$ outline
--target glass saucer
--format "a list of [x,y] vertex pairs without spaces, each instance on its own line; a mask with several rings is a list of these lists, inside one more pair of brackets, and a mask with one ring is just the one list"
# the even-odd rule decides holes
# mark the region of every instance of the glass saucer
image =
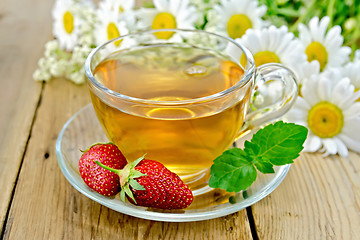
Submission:
[[135,206],[129,203],[123,203],[118,196],[111,198],[105,197],[90,189],[83,181],[78,171],[78,161],[81,155],[80,149],[84,149],[96,142],[108,142],[91,104],[89,104],[72,116],[63,127],[58,137],[56,144],[56,152],[59,166],[67,180],[80,192],[89,198],[109,208],[119,212],[125,214],[145,219],[170,222],[184,222],[197,221],[211,219],[227,215],[243,209],[257,202],[265,197],[278,187],[285,177],[291,165],[279,166],[274,166],[276,174],[258,174],[258,178],[247,190],[236,193],[228,193],[222,190],[215,189],[207,193],[200,195],[194,197],[194,202],[185,210],[161,210]]

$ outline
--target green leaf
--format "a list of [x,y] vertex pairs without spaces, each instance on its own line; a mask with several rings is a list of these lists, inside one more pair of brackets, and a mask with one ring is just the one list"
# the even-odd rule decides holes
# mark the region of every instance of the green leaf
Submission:
[[124,189],[122,189],[120,193],[120,199],[124,202],[126,202],[126,197]]
[[247,156],[246,152],[238,148],[233,148],[226,151],[220,156],[214,160],[214,163],[211,168],[211,176],[209,182],[209,186],[213,188],[219,188],[224,189],[229,192],[237,192],[245,189],[251,185],[255,180],[257,176],[257,172],[255,167],[252,162],[250,157]]
[[280,121],[273,124],[269,125],[264,128],[259,130],[253,137],[251,142],[260,148],[257,156],[275,165],[284,165],[293,162],[299,155],[303,148],[303,144],[306,139],[308,131],[306,127],[292,123],[285,123]]
[[244,150],[247,154],[248,155],[252,157],[254,157],[258,155],[260,148],[254,143],[247,141],[245,141],[244,146],[245,147]]
[[271,124],[260,130],[254,135],[251,141],[245,141],[244,146],[244,150],[237,148],[233,148],[226,151],[220,156],[214,160],[214,163],[211,168],[211,176],[209,182],[210,187],[223,189],[229,192],[236,192],[247,189],[256,179],[257,175],[257,170],[264,174],[275,173],[273,165],[283,165],[292,163],[294,159],[298,157],[302,149],[307,136],[308,131],[305,127],[291,123],[285,123],[281,121]]
[[138,190],[145,190],[145,188],[135,180],[131,178],[130,177],[129,182],[130,185],[133,189]]
[[146,154],[143,155],[143,156],[130,163],[133,168],[137,166],[145,157]]
[[133,195],[133,194],[130,189],[128,184],[127,183],[124,187],[123,185],[123,190],[126,194],[126,196],[127,194],[129,198],[130,197],[135,203],[136,205],[136,201]]
[[146,176],[146,174],[140,173],[142,172],[135,170],[133,167],[130,171],[129,176],[129,178],[138,178],[144,176]]
[[269,162],[263,161],[257,161],[254,163],[257,169],[261,172],[265,174],[271,173],[275,173],[273,166],[273,164]]

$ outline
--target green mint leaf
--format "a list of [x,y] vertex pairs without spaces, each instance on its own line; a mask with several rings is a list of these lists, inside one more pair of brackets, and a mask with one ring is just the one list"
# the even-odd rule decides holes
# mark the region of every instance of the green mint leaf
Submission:
[[229,192],[237,192],[245,189],[249,187],[255,180],[257,176],[257,172],[255,167],[251,160],[253,160],[247,154],[246,152],[238,148],[233,148],[226,151],[220,156],[214,160],[214,163],[211,168],[211,176],[209,182],[209,186],[213,188],[219,188],[224,189]]
[[273,164],[269,162],[263,161],[257,161],[254,163],[257,169],[261,172],[265,174],[271,173],[275,173],[273,166]]
[[256,157],[258,155],[260,148],[254,143],[247,141],[245,141],[244,146],[245,147],[244,150],[248,155],[252,157]]
[[306,139],[308,131],[306,127],[292,123],[285,123],[281,121],[271,124],[260,130],[253,136],[251,142],[260,148],[256,158],[260,158],[275,165],[283,165],[291,163],[296,159],[303,148],[303,144]]
[[220,156],[215,159],[211,169],[211,176],[209,182],[209,187],[223,189],[229,192],[236,192],[247,189],[256,179],[257,175],[257,170],[264,174],[275,173],[273,165],[283,165],[291,163],[298,157],[302,149],[307,136],[308,131],[306,127],[292,123],[285,123],[281,121],[271,124],[260,130],[254,135],[251,141],[245,141],[244,146],[244,150],[237,148],[233,148],[226,151]]

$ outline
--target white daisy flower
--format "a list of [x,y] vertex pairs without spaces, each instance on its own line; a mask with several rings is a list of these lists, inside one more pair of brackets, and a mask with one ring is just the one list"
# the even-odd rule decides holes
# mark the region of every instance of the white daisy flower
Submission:
[[354,61],[360,61],[360,50],[359,49],[355,51],[354,57]]
[[79,33],[80,20],[76,14],[75,9],[74,11],[75,1],[73,0],[57,0],[52,11],[52,15],[54,20],[53,27],[53,34],[58,40],[62,49],[69,51],[73,50],[77,42]]
[[212,9],[215,4],[219,4],[220,2],[220,0],[205,0],[207,1],[201,0],[192,0],[191,3],[192,4],[198,9],[203,12],[208,11],[206,10]]
[[310,80],[313,75],[317,75],[320,74],[320,66],[318,61],[314,61],[310,62],[305,61],[302,63],[300,63],[292,67],[292,69],[296,77],[297,82],[299,87],[299,96],[301,96],[301,88],[304,82]]
[[348,77],[353,85],[355,86],[356,91],[360,90],[360,58],[359,60],[355,58],[353,62],[350,62],[345,65],[342,69],[342,73],[344,77]]
[[[95,25],[95,31],[94,33],[97,46],[98,45],[108,41],[115,38],[128,34],[129,32],[124,21],[119,21],[119,12],[118,8],[114,8],[113,5],[109,4],[108,5],[106,1],[101,3],[97,12],[98,21]],[[121,44],[121,40],[115,41],[110,45],[112,49],[118,48]]]
[[[140,9],[138,12],[139,23],[138,26],[141,29],[165,29],[163,28],[172,29],[178,28],[181,29],[195,29],[195,21],[197,20],[196,7],[189,5],[189,0],[154,0],[155,9],[146,8]],[[175,34],[172,32],[168,32],[164,31],[162,32],[158,32],[153,34],[159,39],[168,39],[179,38],[179,34]]]
[[196,22],[195,21],[196,28],[201,29],[203,29],[203,27],[205,23],[205,16],[209,15],[208,14],[208,11],[213,9],[214,5],[220,3],[220,0],[206,0],[208,1],[200,0],[191,0],[191,4],[195,6],[197,10],[197,14],[198,14]]
[[119,7],[119,11],[120,13],[124,13],[134,10],[135,6],[135,0],[112,0],[113,2],[117,2]]
[[77,15],[80,17],[81,21],[80,29],[79,30],[78,45],[85,45],[90,46],[95,44],[94,32],[94,28],[96,21],[96,12],[95,8],[92,3],[88,1],[83,4],[77,4],[75,8]]
[[267,8],[265,5],[259,6],[258,0],[244,0],[240,1],[236,0],[221,0],[221,4],[213,6],[213,10],[209,10],[208,17],[208,22],[206,26],[207,31],[215,32],[223,35],[228,36],[234,39],[242,37],[246,33],[247,29],[259,29],[264,26],[264,22],[261,18],[266,12]]
[[360,92],[354,92],[354,86],[350,84],[350,79],[342,77],[340,69],[331,69],[323,74],[313,75],[309,81],[305,81],[302,88],[302,93],[303,97],[298,97],[294,107],[286,114],[285,119],[290,122],[294,122],[306,126],[309,130],[308,137],[304,145],[304,151],[314,152],[319,150],[325,152],[325,155],[338,153],[340,155],[346,157],[348,154],[348,148],[356,152],[360,152],[360,102],[355,102],[360,96]]
[[[306,61],[306,55],[304,54],[303,47],[299,40],[295,39],[293,33],[289,32],[286,26],[282,26],[281,28],[276,28],[274,25],[260,30],[249,29],[243,37],[235,40],[249,49],[252,54],[253,54],[256,67],[268,63],[280,63],[291,69],[295,66],[301,64]],[[244,54],[232,44],[230,44],[227,50],[235,59],[239,59],[242,66],[246,66],[246,59]]]
[[118,12],[118,15],[119,21],[125,21],[127,29],[135,29],[136,25],[136,18],[134,8],[135,10],[135,0],[104,0],[99,3],[99,8],[108,9],[113,10]]
[[327,33],[327,29],[330,21],[330,19],[327,15],[319,21],[319,18],[317,17],[312,18],[309,23],[309,27],[305,26],[304,24],[300,24],[298,28],[300,40],[301,40],[305,47],[305,52],[307,56],[308,61],[312,61],[315,60],[319,61],[321,71],[331,67],[340,67],[347,61],[348,61],[351,50],[349,47],[343,47],[343,38],[341,35],[341,26],[333,26]]

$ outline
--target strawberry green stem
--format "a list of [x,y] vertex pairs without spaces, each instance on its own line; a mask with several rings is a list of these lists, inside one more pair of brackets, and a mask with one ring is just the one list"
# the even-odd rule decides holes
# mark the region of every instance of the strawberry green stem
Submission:
[[114,169],[103,164],[98,161],[96,161],[94,162],[103,168],[115,173],[119,175],[120,174],[122,170]]
[[146,176],[146,174],[144,174],[136,170],[135,171],[135,166],[141,162],[144,158],[145,154],[143,157],[139,158],[133,162],[132,163],[128,163],[123,169],[114,169],[99,162],[100,161],[95,161],[95,163],[101,167],[114,173],[118,175],[119,177],[121,190],[120,195],[121,200],[125,203],[125,195],[126,195],[132,199],[135,203],[136,205],[136,201],[130,189],[130,185],[133,189],[138,190],[145,190],[145,188],[136,181],[135,182],[134,178],[138,178],[142,176]]

